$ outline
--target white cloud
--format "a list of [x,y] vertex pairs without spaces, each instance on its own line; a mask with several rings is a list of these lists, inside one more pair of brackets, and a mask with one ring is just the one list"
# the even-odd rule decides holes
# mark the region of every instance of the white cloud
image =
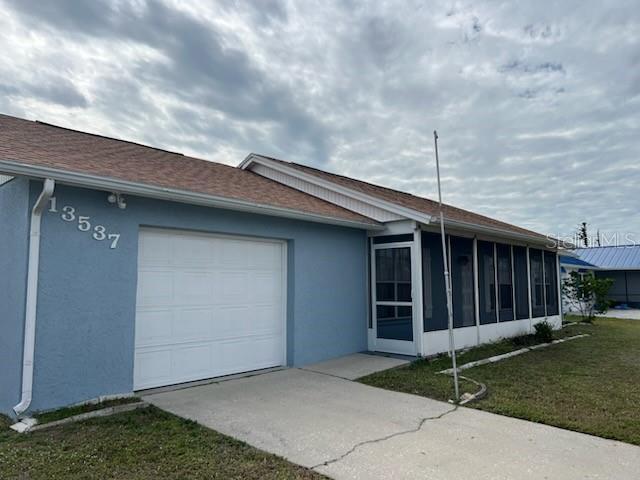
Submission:
[[639,200],[640,116],[640,13],[636,2],[432,2],[271,1],[200,3],[120,0],[110,4],[61,0],[51,7],[34,0],[14,0],[0,10],[0,46],[13,54],[0,57],[0,111],[139,141],[235,165],[250,151],[266,153],[428,196],[436,196],[431,131],[439,129],[443,171],[443,191],[447,202],[544,232],[566,235],[583,219],[602,231],[634,232],[640,238]]

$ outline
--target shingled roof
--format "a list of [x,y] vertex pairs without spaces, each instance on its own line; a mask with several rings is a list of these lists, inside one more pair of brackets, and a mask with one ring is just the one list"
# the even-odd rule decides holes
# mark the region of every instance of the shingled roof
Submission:
[[[332,173],[307,166],[282,160],[276,158],[258,155],[268,160],[274,161],[311,175],[315,176],[361,193],[374,197],[433,216],[439,216],[439,207],[436,201],[352,178]],[[460,208],[444,204],[443,209],[445,221],[452,220],[482,227],[486,227],[545,240],[549,239],[545,235]]]
[[379,222],[248,171],[233,167],[135,143],[0,114],[0,161],[13,162],[29,166],[51,168],[57,171],[77,173],[153,186],[242,201],[264,206],[365,225],[379,226]]

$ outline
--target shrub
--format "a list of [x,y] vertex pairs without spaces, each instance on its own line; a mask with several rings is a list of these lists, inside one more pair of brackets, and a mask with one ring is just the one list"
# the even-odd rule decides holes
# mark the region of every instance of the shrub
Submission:
[[553,327],[547,320],[538,323],[534,326],[536,339],[542,342],[547,343],[551,342],[553,339]]

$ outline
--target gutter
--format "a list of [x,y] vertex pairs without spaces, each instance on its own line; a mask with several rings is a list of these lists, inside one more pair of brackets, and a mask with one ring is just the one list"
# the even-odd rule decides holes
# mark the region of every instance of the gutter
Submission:
[[32,209],[30,225],[30,234],[28,264],[26,304],[24,327],[24,340],[22,370],[22,389],[20,402],[12,408],[18,416],[29,408],[32,398],[33,376],[33,368],[35,348],[35,333],[38,289],[39,259],[42,213],[54,192],[55,181],[48,177],[44,182],[43,189]]
[[384,230],[384,226],[378,222],[372,223],[364,221],[350,220],[306,212],[282,207],[270,206],[252,202],[224,197],[128,181],[76,172],[65,171],[50,167],[34,166],[6,160],[0,160],[0,171],[13,175],[20,175],[38,179],[51,178],[60,183],[86,188],[92,188],[136,195],[146,197],[177,202],[267,215],[368,230]]

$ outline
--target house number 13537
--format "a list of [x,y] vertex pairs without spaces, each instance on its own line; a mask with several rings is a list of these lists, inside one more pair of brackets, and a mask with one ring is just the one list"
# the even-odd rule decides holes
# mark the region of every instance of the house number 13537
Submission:
[[103,225],[96,225],[92,227],[91,221],[91,217],[79,215],[75,207],[67,205],[63,206],[60,212],[58,210],[56,197],[52,197],[50,200],[50,207],[49,212],[54,213],[60,213],[61,219],[67,222],[77,222],[77,227],[80,232],[91,232],[91,235],[94,240],[98,241],[109,240],[111,249],[116,249],[120,238],[120,233],[109,233]]

